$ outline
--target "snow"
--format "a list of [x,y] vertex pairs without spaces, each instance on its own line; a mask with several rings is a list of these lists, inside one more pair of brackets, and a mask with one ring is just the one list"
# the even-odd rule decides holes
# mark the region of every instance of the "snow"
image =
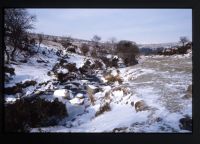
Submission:
[[25,64],[21,65],[13,65],[11,66],[15,68],[15,74],[17,75],[13,76],[13,80],[11,80],[9,84],[5,83],[5,87],[9,87],[13,86],[17,83],[24,82],[28,80],[36,80],[38,82],[42,82],[47,81],[51,79],[51,77],[47,75],[48,69],[43,66],[38,66],[30,64]]
[[89,88],[93,89],[97,89],[97,87],[93,85],[88,85]]
[[115,76],[119,75],[118,74],[116,70],[113,70],[111,73],[111,75]]
[[83,98],[83,94],[81,93],[79,93],[75,96],[78,98]]
[[76,97],[71,100],[70,101],[71,104],[78,104],[79,105],[83,103],[84,99],[81,99]]
[[[36,86],[30,86],[24,89],[26,95],[32,94],[35,90],[46,91],[50,89],[52,93],[48,95],[43,95],[40,97],[51,101],[56,98],[65,104],[68,114],[57,126],[47,127],[41,128],[42,131],[47,132],[112,132],[114,128],[127,127],[126,132],[188,132],[179,128],[179,119],[187,115],[192,116],[192,99],[182,99],[182,98],[186,92],[188,85],[192,83],[192,53],[190,50],[188,54],[183,55],[163,56],[159,55],[151,56],[141,56],[139,59],[139,64],[133,66],[121,68],[118,69],[120,71],[119,75],[123,80],[122,85],[117,82],[111,85],[105,85],[106,81],[103,76],[101,71],[97,71],[97,76],[103,81],[103,85],[92,83],[84,78],[72,81],[79,84],[81,86],[76,86],[73,84],[67,84],[78,91],[77,93],[73,94],[73,90],[69,90],[65,89],[66,84],[61,85],[60,83],[56,84],[53,84],[54,76],[48,76],[47,74],[57,62],[58,58],[55,54],[56,50],[63,48],[58,45],[53,46],[50,44],[41,44],[40,52],[45,51],[47,56],[42,55],[41,53],[36,56],[32,57],[28,63],[22,63],[18,65],[11,64],[15,69],[16,74],[10,82],[5,84],[6,87],[13,86],[17,83],[32,80],[38,81]],[[75,63],[77,68],[81,68],[88,58],[93,64],[95,59],[72,53],[65,53],[70,57],[66,60],[70,63]],[[131,106],[131,102],[135,103],[140,100],[144,100],[146,104],[153,109],[146,111],[135,112],[135,106]],[[81,88],[87,86],[93,89],[100,88],[101,90],[94,94],[95,101],[95,105],[91,105],[86,89],[79,91]],[[111,110],[107,111],[100,115],[95,117],[95,113],[99,110],[100,106],[106,102],[110,103]],[[16,101],[17,97],[13,95],[5,95],[5,100],[7,103]],[[110,68],[111,72],[111,75],[118,76],[117,69]],[[121,88],[124,87],[128,90],[128,94],[122,90],[112,90],[117,87]],[[68,69],[59,68],[57,72],[68,73]],[[38,83],[50,81],[45,85],[38,88],[37,89]],[[37,59],[41,59],[45,61],[49,61],[49,63],[37,63]],[[30,132],[39,132],[38,128],[33,128]],[[106,92],[110,92],[108,100],[105,97]],[[155,121],[158,118],[162,118],[160,122]],[[54,50],[49,53],[48,50]],[[66,95],[69,99],[65,99]]]
[[61,66],[58,70],[58,73],[63,73],[64,74],[68,73],[68,69],[62,69]]
[[76,63],[76,67],[79,68],[83,66],[84,64],[84,57],[76,54],[69,54],[69,57],[68,62],[72,63]]
[[109,53],[106,57],[109,59],[113,58],[112,57],[111,53],[110,55]]
[[68,95],[68,91],[65,89],[58,89],[60,90],[55,90],[53,95],[56,97],[64,97]]

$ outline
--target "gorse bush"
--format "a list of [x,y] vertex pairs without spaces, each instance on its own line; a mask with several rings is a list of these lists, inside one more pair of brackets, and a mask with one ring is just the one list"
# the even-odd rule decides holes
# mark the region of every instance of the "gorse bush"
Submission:
[[39,127],[52,126],[58,124],[59,120],[60,120],[66,116],[67,116],[67,111],[65,106],[66,105],[61,102],[59,102],[56,98],[53,102],[47,101],[38,97],[36,98],[29,98],[17,100],[14,104],[6,104],[5,107],[5,130],[8,132],[29,132],[29,128],[34,127]]
[[139,62],[136,60],[136,56],[139,54],[139,50],[138,46],[130,41],[123,40],[121,41],[117,44],[117,50],[116,48],[117,52],[116,53],[122,58],[126,66],[129,66],[137,64]]

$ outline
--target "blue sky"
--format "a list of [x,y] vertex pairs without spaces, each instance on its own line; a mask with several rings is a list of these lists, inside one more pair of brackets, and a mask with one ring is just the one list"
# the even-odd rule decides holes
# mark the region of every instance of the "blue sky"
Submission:
[[129,40],[134,41],[137,43],[154,43],[175,42],[179,41],[179,36],[187,36],[191,41],[192,37],[192,9],[27,9],[31,14],[35,14],[37,16],[37,20],[35,23],[35,28],[33,32],[41,33],[60,36],[70,36],[76,38],[85,39],[90,40],[95,34],[99,35],[102,39],[102,41],[106,41],[112,37],[114,37],[118,40]]

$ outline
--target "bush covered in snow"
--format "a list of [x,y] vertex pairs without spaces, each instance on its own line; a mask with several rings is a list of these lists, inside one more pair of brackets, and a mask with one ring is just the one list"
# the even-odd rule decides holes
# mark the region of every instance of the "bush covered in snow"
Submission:
[[5,105],[5,130],[8,132],[28,132],[29,128],[36,127],[40,127],[56,125],[58,122],[60,120],[66,116],[67,116],[67,112],[66,108],[64,104],[58,101],[56,98],[53,102],[47,101],[38,97],[30,100],[29,98],[17,100],[14,104],[9,104]]

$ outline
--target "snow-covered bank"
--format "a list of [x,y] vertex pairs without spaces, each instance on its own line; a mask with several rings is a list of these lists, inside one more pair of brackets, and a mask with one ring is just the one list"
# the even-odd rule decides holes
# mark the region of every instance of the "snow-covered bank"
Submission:
[[[47,50],[56,50],[55,46],[41,44],[42,50],[50,54],[44,55],[40,53],[36,56],[32,58],[26,63],[21,63],[17,65],[11,64],[15,69],[15,76],[9,82],[5,83],[5,87],[11,87],[18,83],[27,81],[28,80],[33,80],[38,83],[34,86],[25,87],[25,95],[37,94],[44,99],[51,100],[58,98],[67,108],[68,114],[58,125],[49,127],[40,128],[32,128],[30,132],[115,132],[191,132],[189,131],[180,129],[180,124],[179,120],[187,115],[192,117],[192,98],[185,99],[183,98],[186,93],[188,87],[192,82],[192,53],[190,52],[184,55],[162,56],[142,56],[139,60],[139,64],[134,66],[116,69],[114,68],[110,68],[113,78],[119,76],[123,81],[121,84],[115,81],[114,83],[108,84],[103,74],[103,70],[97,70],[89,75],[80,73],[79,68],[83,67],[88,58],[93,64],[95,59],[77,54],[69,53],[65,53],[60,57],[55,55],[56,52]],[[5,95],[6,102],[14,101],[18,97],[15,95]],[[63,67],[70,63],[72,67],[75,62],[75,71]],[[145,104],[145,106],[136,111],[136,105],[139,103]],[[58,76],[61,72],[61,78],[67,78],[63,83],[59,81]],[[39,63],[36,61],[41,58],[46,62]],[[58,67],[53,73],[52,69],[58,63]],[[54,74],[48,75],[49,70],[50,71]],[[68,80],[67,76],[71,76]],[[41,95],[38,94],[42,91]],[[95,80],[99,78],[99,81]]]

